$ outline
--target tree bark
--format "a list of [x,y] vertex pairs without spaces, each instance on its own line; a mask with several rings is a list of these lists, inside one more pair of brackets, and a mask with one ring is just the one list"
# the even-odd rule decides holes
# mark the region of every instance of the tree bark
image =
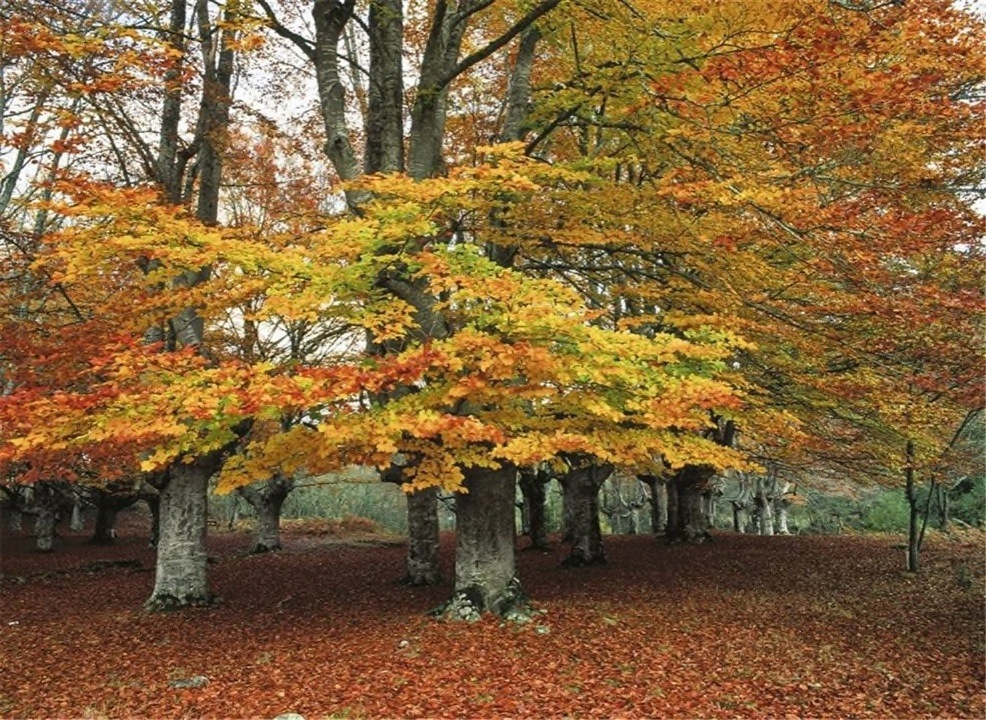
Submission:
[[256,506],[257,518],[258,522],[255,540],[250,552],[254,554],[277,551],[282,548],[280,537],[280,518],[284,497],[269,497]]
[[664,532],[668,521],[668,499],[666,482],[657,475],[644,474],[637,477],[650,489],[650,494],[648,499],[650,510],[651,525],[652,533],[656,535]]
[[451,600],[437,610],[436,614],[451,620],[477,620],[486,611],[512,619],[526,618],[525,601],[516,573],[515,558],[515,485],[516,469],[510,465],[499,469],[464,468],[466,492],[456,495],[456,553],[454,594]]
[[145,608],[153,612],[171,611],[187,606],[212,604],[214,598],[209,589],[207,575],[207,558],[205,542],[207,523],[207,500],[208,482],[216,468],[217,462],[207,462],[212,458],[200,458],[190,463],[176,462],[169,470],[169,477],[160,492],[161,523],[157,554],[155,585],[151,596],[145,604]]
[[438,559],[439,536],[438,487],[430,487],[406,494],[408,519],[408,537],[407,570],[403,583],[414,586],[424,586],[441,584],[442,580]]
[[54,548],[55,528],[57,518],[55,508],[47,503],[41,503],[38,507],[34,525],[35,543],[35,551],[43,553],[52,552]]
[[9,526],[12,531],[18,532],[22,530],[23,524],[23,513],[18,508],[11,506],[8,511],[9,513]]
[[364,171],[368,173],[404,171],[403,116],[404,103],[403,66],[403,4],[401,0],[371,0],[367,22],[369,38],[368,101],[365,123],[364,158]]
[[599,492],[602,485],[613,471],[613,465],[599,465],[581,460],[574,462],[565,474],[559,477],[565,495],[570,497],[571,519],[570,536],[571,550],[569,555],[562,563],[566,566],[583,566],[595,564],[604,564],[606,561],[599,518]]
[[786,535],[791,535],[788,523],[788,510],[791,502],[783,497],[777,497],[774,502],[775,518],[775,529],[777,534]]
[[257,528],[251,553],[256,554],[281,550],[280,529],[281,510],[286,499],[294,486],[294,480],[277,473],[261,486],[246,486],[238,489],[238,494],[250,504],[257,516]]
[[[698,543],[712,539],[709,530],[710,526],[703,494],[706,485],[716,472],[711,467],[687,465],[677,472],[669,482],[669,526],[666,535],[669,542],[685,542]],[[672,501],[675,507],[672,511]]]
[[161,515],[160,510],[160,495],[155,492],[142,493],[141,497],[146,503],[151,515],[151,524],[149,542],[150,547],[157,547],[160,536]]
[[950,497],[947,489],[944,483],[939,483],[937,487],[939,516],[939,530],[944,533],[949,532],[950,514]]
[[757,522],[758,534],[762,536],[772,536],[774,528],[772,510],[772,500],[767,494],[765,489],[761,486],[757,490],[755,497],[755,510]]
[[907,555],[907,570],[915,573],[919,571],[919,547],[918,518],[919,514],[917,493],[915,486],[915,454],[913,441],[907,440],[905,450],[906,465],[905,470],[905,478],[906,482],[905,493],[909,508],[909,525]]
[[519,473],[519,482],[524,500],[524,507],[526,518],[526,533],[531,544],[525,549],[547,550],[549,546],[547,533],[546,512],[546,494],[547,484],[551,478],[550,473],[534,468],[524,468]]
[[70,529],[74,532],[81,532],[84,528],[84,522],[82,510],[82,503],[77,497],[73,503],[70,524]]

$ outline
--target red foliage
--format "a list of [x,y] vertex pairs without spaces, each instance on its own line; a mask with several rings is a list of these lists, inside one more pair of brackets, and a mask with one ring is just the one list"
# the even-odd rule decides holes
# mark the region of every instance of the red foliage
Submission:
[[[669,548],[646,536],[609,539],[610,566],[572,571],[558,567],[561,554],[521,553],[520,566],[526,587],[543,613],[526,626],[504,625],[491,617],[475,625],[439,623],[424,614],[448,595],[448,588],[406,588],[394,582],[403,571],[403,548],[383,545],[345,545],[333,540],[287,534],[284,553],[248,557],[249,538],[233,533],[210,538],[213,583],[226,599],[221,606],[162,617],[137,611],[152,586],[153,555],[141,538],[126,536],[112,548],[86,546],[84,536],[63,536],[57,553],[43,557],[30,553],[28,537],[4,539],[0,619],[0,715],[7,717],[272,717],[291,710],[309,717],[983,717],[982,547],[941,542],[926,551],[926,570],[918,577],[902,573],[903,553],[885,538],[724,536],[714,545]],[[170,683],[198,675],[209,679],[202,688],[180,689]],[[137,559],[143,568],[91,565],[96,560]],[[450,565],[451,542],[442,549]]]

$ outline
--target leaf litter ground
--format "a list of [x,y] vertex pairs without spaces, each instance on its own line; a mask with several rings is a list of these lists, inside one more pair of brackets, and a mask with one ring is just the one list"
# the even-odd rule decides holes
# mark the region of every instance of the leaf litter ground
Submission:
[[[394,582],[403,572],[404,547],[392,542],[342,542],[324,537],[288,533],[282,553],[250,557],[248,535],[228,532],[210,537],[211,578],[224,603],[170,615],[148,615],[139,609],[153,585],[153,553],[139,535],[124,535],[113,547],[89,547],[83,535],[65,534],[53,555],[32,554],[30,537],[6,536],[0,549],[0,717],[33,717],[272,717],[291,711],[312,718],[429,718],[560,717],[667,718],[746,717],[853,718],[984,717],[983,535],[958,540],[938,539],[924,552],[924,571],[917,577],[904,573],[900,539],[881,537],[755,537],[722,533],[712,545],[667,547],[650,536],[607,537],[608,566],[563,570],[564,550],[518,553],[522,580],[538,611],[533,622],[518,627],[489,618],[477,624],[445,624],[425,616],[449,594],[449,587],[409,588]],[[441,546],[446,576],[452,576],[452,537]]]

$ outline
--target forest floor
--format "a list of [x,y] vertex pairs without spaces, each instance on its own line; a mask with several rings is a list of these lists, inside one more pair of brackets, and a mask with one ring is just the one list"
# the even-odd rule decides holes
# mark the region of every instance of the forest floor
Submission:
[[[140,609],[153,586],[153,554],[142,535],[123,533],[114,546],[89,546],[84,535],[62,534],[52,555],[33,554],[30,537],[5,532],[0,550],[0,714],[6,718],[273,717],[288,711],[315,718],[789,718],[984,718],[984,546],[982,532],[930,539],[919,576],[907,574],[900,537],[757,537],[720,533],[713,544],[669,547],[650,536],[606,537],[609,565],[575,570],[558,566],[566,551],[519,553],[520,575],[538,613],[527,625],[504,624],[492,617],[475,624],[447,624],[426,615],[449,594],[449,587],[410,588],[400,585],[405,549],[391,539],[362,534],[350,540],[295,531],[286,533],[284,552],[247,556],[250,539],[245,533],[216,533],[209,538],[211,583],[224,600],[218,607],[151,616]],[[444,537],[442,554],[446,576],[452,575],[452,538]]]

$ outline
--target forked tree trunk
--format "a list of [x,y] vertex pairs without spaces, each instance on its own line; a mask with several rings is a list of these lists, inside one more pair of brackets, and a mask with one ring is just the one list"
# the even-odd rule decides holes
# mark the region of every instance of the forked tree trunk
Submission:
[[160,491],[160,536],[157,548],[155,585],[151,596],[145,604],[145,608],[153,612],[169,611],[192,605],[209,605],[214,599],[209,589],[207,574],[206,534],[207,522],[207,500],[208,482],[216,466],[202,458],[192,463],[175,462],[169,470],[169,478]]
[[476,620],[486,611],[512,619],[526,617],[525,603],[515,565],[515,468],[508,466],[500,469],[468,468],[464,470],[466,492],[456,495],[456,543],[455,584],[453,598],[435,612],[448,620]]
[[526,517],[526,533],[530,541],[529,545],[526,549],[547,550],[549,546],[547,533],[546,512],[546,494],[547,484],[550,480],[550,474],[537,469],[525,468],[519,472],[519,483],[524,499],[524,509]]
[[281,510],[286,499],[294,486],[293,480],[278,473],[261,486],[245,486],[238,489],[238,494],[250,504],[257,516],[257,528],[251,553],[256,554],[281,550],[280,531]]
[[406,494],[407,501],[408,535],[407,570],[403,583],[414,586],[440,585],[442,579],[438,559],[439,538],[438,487],[430,487]]
[[562,563],[566,566],[584,566],[594,564],[602,564],[606,562],[599,517],[599,492],[602,485],[613,471],[612,465],[601,466],[594,464],[587,464],[583,467],[577,466],[572,467],[558,479],[562,485],[564,495],[569,497],[571,515],[570,519],[571,525],[569,530],[571,547],[570,555]]
[[689,466],[684,467],[675,474],[669,482],[668,492],[669,496],[669,523],[666,535],[669,542],[688,542],[695,543],[711,540],[709,519],[706,512],[707,506],[702,494],[706,484],[714,474],[713,468],[706,466]]

